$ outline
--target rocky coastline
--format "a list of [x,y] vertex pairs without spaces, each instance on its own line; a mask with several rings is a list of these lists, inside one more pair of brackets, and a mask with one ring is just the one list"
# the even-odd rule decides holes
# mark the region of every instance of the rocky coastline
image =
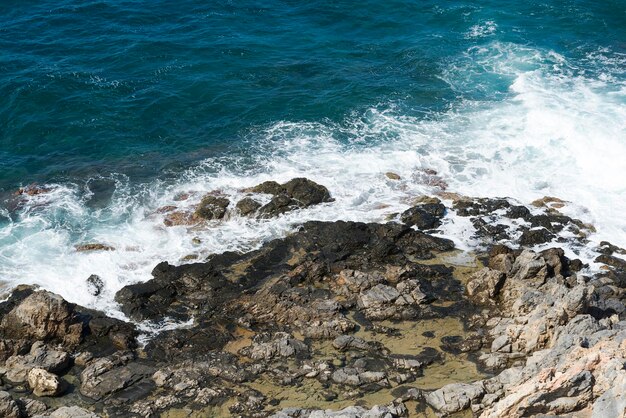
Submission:
[[[245,254],[228,252],[199,260],[190,255],[185,265],[161,263],[154,267],[152,280],[123,287],[115,296],[127,322],[66,301],[61,296],[29,286],[18,286],[0,306],[0,418],[177,417],[403,417],[407,416],[510,417],[551,416],[604,418],[623,417],[626,412],[626,251],[604,241],[595,251],[594,269],[580,260],[567,257],[563,246],[587,248],[592,227],[558,212],[564,202],[550,197],[526,206],[504,199],[473,198],[442,192],[437,196],[420,196],[407,211],[393,215],[386,223],[330,222],[306,221],[293,233]],[[236,203],[216,192],[198,198],[198,204],[182,208],[175,202],[156,211],[166,227],[185,226],[196,228],[232,215],[266,219],[318,204],[333,204],[331,190],[301,177],[283,184],[267,182],[245,191],[248,195]],[[451,215],[467,220],[475,228],[476,251],[462,251],[436,230]],[[139,324],[147,321],[153,324],[173,321],[181,325],[141,340]],[[105,244],[86,243],[76,251],[116,251]],[[96,275],[87,279],[95,295],[99,294],[102,282]],[[178,202],[194,198],[180,195]]]

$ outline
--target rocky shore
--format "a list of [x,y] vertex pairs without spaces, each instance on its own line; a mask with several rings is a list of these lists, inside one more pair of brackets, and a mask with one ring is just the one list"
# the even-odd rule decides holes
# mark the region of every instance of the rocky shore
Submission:
[[[46,290],[20,285],[0,307],[0,417],[14,418],[169,417],[365,417],[446,416],[513,417],[552,416],[605,418],[626,416],[626,323],[625,319],[626,251],[605,242],[593,250],[598,254],[592,269],[577,259],[569,259],[562,247],[586,248],[592,227],[559,212],[561,201],[549,197],[526,207],[504,199],[480,199],[443,193],[437,197],[420,197],[409,210],[392,216],[388,223],[304,222],[292,235],[265,243],[260,249],[244,254],[229,252],[177,266],[162,262],[155,267],[150,281],[125,286],[115,297],[128,322],[73,304]],[[176,202],[157,211],[167,226],[185,225],[195,228],[234,215],[266,219],[314,205],[333,203],[330,190],[307,179],[295,179],[283,184],[267,182],[245,191],[248,195],[236,203],[216,192],[200,198],[197,205],[180,208]],[[472,224],[478,244],[474,253],[460,251],[436,230],[452,215]],[[139,323],[157,324],[172,322],[184,324],[141,339]],[[91,242],[76,251],[115,251]],[[103,283],[94,275],[87,280],[97,296]]]

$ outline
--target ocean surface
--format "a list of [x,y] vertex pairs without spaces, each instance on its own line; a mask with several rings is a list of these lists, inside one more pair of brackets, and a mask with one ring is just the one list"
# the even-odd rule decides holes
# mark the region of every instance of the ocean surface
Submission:
[[[284,235],[304,219],[378,221],[409,206],[412,198],[447,184],[447,191],[468,195],[510,197],[526,204],[543,196],[555,196],[571,202],[562,210],[596,226],[593,242],[607,240],[626,247],[626,0],[497,1],[287,1],[111,0],[107,1],[43,0],[38,2],[6,0],[0,2],[0,282],[5,289],[18,283],[39,284],[75,302],[115,312],[114,293],[128,283],[150,279],[150,270],[161,260],[179,264],[185,255],[252,249],[269,239]],[[234,216],[207,229],[166,228],[155,209],[172,203],[177,193],[220,191],[235,201],[242,189],[268,179],[281,181],[303,175],[327,186],[337,201],[263,222]],[[84,279],[93,273],[103,277],[106,287],[99,297],[90,296]],[[96,241],[115,247],[117,251],[77,253],[74,245]],[[465,246],[463,221],[451,221],[444,231]],[[34,196],[13,196],[17,189],[30,184],[44,186],[50,192]],[[436,170],[438,181],[424,180],[424,170]],[[394,182],[383,173],[395,171],[402,179]]]

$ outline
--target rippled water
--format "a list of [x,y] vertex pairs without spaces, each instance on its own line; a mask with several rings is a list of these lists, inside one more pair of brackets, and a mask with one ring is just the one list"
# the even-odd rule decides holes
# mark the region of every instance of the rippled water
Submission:
[[[262,1],[217,2],[181,1],[63,1],[0,2],[0,197],[0,281],[38,283],[83,304],[113,309],[112,294],[126,283],[148,279],[151,268],[162,259],[177,263],[186,254],[252,248],[287,231],[303,219],[346,219],[379,221],[392,212],[406,208],[414,195],[433,192],[420,169],[435,169],[450,191],[480,196],[509,196],[526,203],[548,194],[574,202],[565,210],[597,226],[596,242],[604,238],[626,246],[626,28],[626,4],[622,1],[433,2]],[[267,179],[286,180],[295,176],[306,176],[328,186],[337,202],[263,222],[233,218],[202,232],[164,226],[155,209],[171,202],[178,192],[221,190],[235,200],[242,188]],[[48,184],[54,191],[16,203],[12,192],[31,183]],[[86,254],[73,251],[76,244],[94,241],[109,243],[118,251]],[[100,274],[107,284],[103,297],[89,296],[84,280],[91,274]],[[383,176],[386,171],[397,172],[403,179],[396,183]],[[192,237],[199,237],[204,244],[195,246]]]

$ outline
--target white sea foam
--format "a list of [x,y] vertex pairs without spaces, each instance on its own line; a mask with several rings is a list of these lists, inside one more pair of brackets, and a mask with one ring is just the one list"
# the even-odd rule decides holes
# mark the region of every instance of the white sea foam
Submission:
[[482,38],[491,35],[495,33],[497,29],[497,24],[493,21],[490,20],[480,24],[473,25],[466,34],[465,37],[469,39],[472,38]]
[[[442,76],[463,99],[446,112],[419,119],[403,115],[400,108],[371,109],[364,114],[350,117],[340,124],[281,122],[249,132],[251,152],[208,160],[182,174],[176,182],[132,185],[121,175],[113,179],[116,185],[111,204],[103,209],[89,208],[89,196],[77,185],[57,185],[51,193],[30,197],[14,220],[0,229],[0,279],[9,286],[19,283],[35,283],[60,294],[72,301],[118,314],[112,296],[124,285],[149,279],[152,268],[162,260],[177,264],[188,254],[206,255],[227,250],[245,251],[286,233],[305,220],[331,220],[382,221],[390,214],[406,209],[416,195],[434,193],[445,180],[448,190],[471,196],[509,196],[525,204],[549,194],[572,202],[563,209],[567,214],[595,224],[598,230],[593,241],[607,240],[626,247],[626,112],[626,88],[609,77],[588,78],[558,53],[495,42],[470,49],[442,71]],[[235,202],[244,194],[240,190],[266,180],[284,181],[303,175],[328,187],[336,201],[262,221],[234,216],[203,229],[163,226],[163,216],[154,212],[159,207],[172,204],[177,193],[192,193],[192,198],[177,205],[192,205],[206,192],[219,190]],[[441,231],[454,239],[459,247],[472,248],[472,227],[466,219],[451,215]],[[74,251],[75,244],[98,241],[116,247],[116,251],[81,253]],[[105,282],[105,290],[99,297],[90,296],[85,280],[90,274],[98,274]],[[470,97],[483,86],[485,91],[500,92],[495,99],[479,100]],[[441,178],[429,178],[422,169],[435,169]],[[401,180],[390,180],[383,174],[390,170],[401,176]],[[600,59],[610,59],[610,51],[602,51]]]

